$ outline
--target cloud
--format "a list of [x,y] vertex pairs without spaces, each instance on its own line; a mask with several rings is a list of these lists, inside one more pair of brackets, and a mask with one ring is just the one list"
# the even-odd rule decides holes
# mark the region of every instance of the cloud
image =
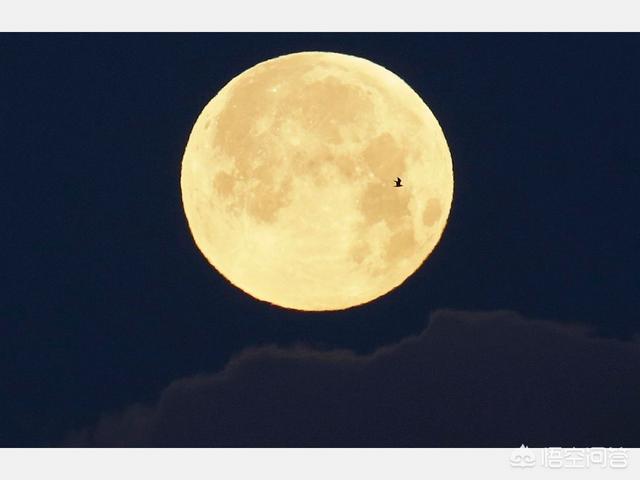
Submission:
[[443,310],[432,313],[429,325],[421,334],[362,357],[347,351],[324,352],[302,347],[287,349],[269,347],[247,350],[232,359],[222,372],[175,380],[161,394],[157,403],[151,406],[133,406],[120,413],[103,417],[95,426],[71,433],[64,442],[69,446],[224,446],[339,447],[343,446],[410,447],[516,447],[524,443],[531,446],[640,446],[640,343],[593,337],[587,329],[539,320],[529,320],[512,311],[470,312]]

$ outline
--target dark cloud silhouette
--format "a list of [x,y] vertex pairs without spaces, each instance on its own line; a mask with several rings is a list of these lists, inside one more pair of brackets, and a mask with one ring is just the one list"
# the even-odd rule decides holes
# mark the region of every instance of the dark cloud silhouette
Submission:
[[532,446],[640,446],[640,343],[593,337],[587,329],[539,320],[528,320],[513,312],[503,311],[482,313],[441,310],[433,313],[427,329],[421,334],[362,357],[347,351],[322,352],[303,347],[288,349],[269,347],[244,351],[232,360],[222,372],[177,380],[166,388],[154,406],[134,406],[121,413],[103,417],[97,425],[68,435],[66,446],[360,446],[429,447]]

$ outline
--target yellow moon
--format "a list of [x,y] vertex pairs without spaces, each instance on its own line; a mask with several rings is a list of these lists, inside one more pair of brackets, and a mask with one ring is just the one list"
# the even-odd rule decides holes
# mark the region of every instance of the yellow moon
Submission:
[[[183,206],[195,243],[212,266],[238,288],[256,298],[286,308],[309,311],[339,310],[369,302],[394,289],[418,269],[438,243],[448,218],[453,194],[452,158],[440,125],[426,104],[402,79],[383,67],[360,57],[326,52],[302,52],[270,59],[246,70],[226,84],[204,108],[193,127],[182,162],[181,183]],[[395,187],[396,176],[401,178],[403,187]]]

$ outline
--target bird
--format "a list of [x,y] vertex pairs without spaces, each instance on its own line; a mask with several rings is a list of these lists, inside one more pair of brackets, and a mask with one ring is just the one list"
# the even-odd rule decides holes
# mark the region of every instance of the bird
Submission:
[[394,187],[402,187],[403,185],[401,183],[402,181],[400,177],[397,177],[396,181],[395,179],[395,183]]

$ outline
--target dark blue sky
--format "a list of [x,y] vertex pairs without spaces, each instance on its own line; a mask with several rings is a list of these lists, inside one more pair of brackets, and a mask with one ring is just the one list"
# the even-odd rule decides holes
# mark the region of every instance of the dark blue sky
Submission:
[[[640,331],[639,304],[640,233],[637,209],[640,189],[640,35],[577,34],[0,34],[0,155],[3,181],[0,196],[5,227],[0,230],[2,289],[0,293],[0,445],[41,445],[56,441],[67,431],[96,421],[99,415],[138,402],[150,402],[172,380],[192,374],[220,370],[231,355],[248,346],[304,342],[320,349],[345,348],[364,354],[423,330],[429,312],[439,308],[474,310],[512,309],[532,318],[592,324],[600,335],[626,339]],[[365,57],[392,70],[416,90],[439,119],[452,151],[455,180],[454,202],[445,235],[427,263],[398,290],[366,306],[338,313],[310,314],[277,309],[246,296],[213,271],[193,244],[182,209],[179,182],[180,162],[191,127],[206,102],[233,76],[267,58],[303,50],[327,50]]]

